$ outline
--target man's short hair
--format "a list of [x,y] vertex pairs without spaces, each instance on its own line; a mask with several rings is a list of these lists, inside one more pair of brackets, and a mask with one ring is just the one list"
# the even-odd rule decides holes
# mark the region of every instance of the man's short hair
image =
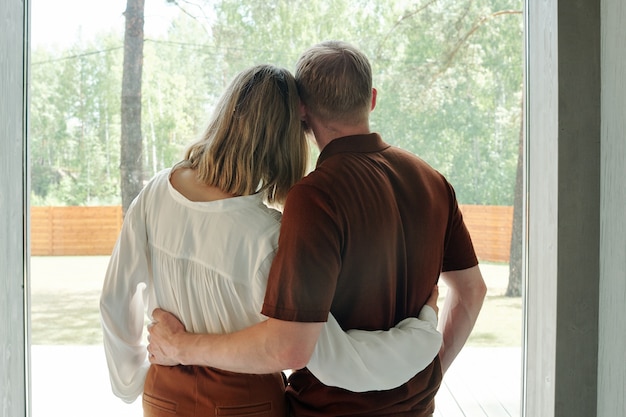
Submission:
[[301,99],[311,113],[325,120],[357,123],[367,119],[371,109],[372,89],[372,75],[371,68],[368,58],[355,47],[348,43],[340,41],[326,41],[310,48],[302,54],[296,65],[295,77]]

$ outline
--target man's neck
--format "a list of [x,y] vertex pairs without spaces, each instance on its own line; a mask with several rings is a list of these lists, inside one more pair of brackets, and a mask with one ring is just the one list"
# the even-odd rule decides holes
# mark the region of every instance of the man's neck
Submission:
[[319,123],[315,123],[311,126],[318,148],[322,151],[328,144],[334,140],[342,137],[358,135],[365,135],[370,133],[369,123],[367,121],[357,125],[334,124],[330,123],[325,124]]

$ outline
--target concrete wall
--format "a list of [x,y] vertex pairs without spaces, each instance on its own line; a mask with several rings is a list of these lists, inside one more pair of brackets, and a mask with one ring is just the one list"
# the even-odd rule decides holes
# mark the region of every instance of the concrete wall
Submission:
[[626,201],[626,18],[626,9],[623,0],[605,0],[602,4],[602,95],[601,204],[600,255],[600,286],[598,380],[598,417],[626,416],[626,321],[624,317],[626,310]]
[[0,338],[0,417],[14,417],[25,416],[27,412],[27,377],[28,370],[27,361],[25,303],[24,279],[25,275],[25,188],[24,163],[25,111],[24,95],[25,87],[25,20],[26,7],[22,1],[14,0],[0,1],[0,217]]
[[626,203],[626,52],[626,11],[621,0],[540,1],[528,0],[527,5],[527,67],[528,193],[526,319],[526,339],[524,416],[605,417],[626,416],[626,322],[624,318],[626,299],[626,221],[623,214]]

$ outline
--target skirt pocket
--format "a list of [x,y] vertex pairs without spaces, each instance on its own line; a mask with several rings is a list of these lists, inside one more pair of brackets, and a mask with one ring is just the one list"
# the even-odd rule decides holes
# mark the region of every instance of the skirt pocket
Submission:
[[227,406],[216,406],[215,411],[217,416],[243,417],[248,416],[257,416],[261,417],[271,415],[269,414],[272,410],[272,402],[266,402],[265,403],[251,404],[247,405]]
[[173,414],[176,414],[177,410],[177,403],[167,400],[161,399],[151,395],[144,392],[143,397],[143,405],[145,410],[147,406],[148,407],[152,407],[165,412]]

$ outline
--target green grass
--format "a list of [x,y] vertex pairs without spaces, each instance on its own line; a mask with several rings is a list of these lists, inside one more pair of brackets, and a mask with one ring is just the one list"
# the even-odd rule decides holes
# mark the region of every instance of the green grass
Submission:
[[[102,279],[108,259],[104,257],[35,257],[32,261],[33,265],[31,291],[31,342],[36,345],[97,345],[102,343],[102,334],[99,315],[99,297]],[[489,289],[480,315],[467,344],[468,346],[495,347],[521,346],[522,306],[521,298],[509,298],[502,295],[506,286],[506,265],[487,264],[481,267]],[[445,295],[445,286],[440,289],[441,296]],[[443,305],[443,296],[438,304]]]
[[521,346],[522,332],[522,301],[521,297],[513,298],[502,296],[487,296],[477,322],[467,343],[468,346],[491,347],[498,347]]
[[[65,292],[61,293],[46,291],[32,294],[31,325],[31,338],[33,344],[40,345],[94,345],[102,342],[98,305],[99,291],[87,291],[71,293]],[[522,317],[521,298],[510,298],[502,296],[487,296],[481,313],[467,344],[468,346],[489,347],[498,347],[521,346],[521,323]]]
[[99,291],[70,292],[66,291],[60,292],[45,291],[43,292],[33,292],[31,296],[31,343],[37,345],[93,345],[102,343],[102,334],[100,323],[98,303],[99,299]]

